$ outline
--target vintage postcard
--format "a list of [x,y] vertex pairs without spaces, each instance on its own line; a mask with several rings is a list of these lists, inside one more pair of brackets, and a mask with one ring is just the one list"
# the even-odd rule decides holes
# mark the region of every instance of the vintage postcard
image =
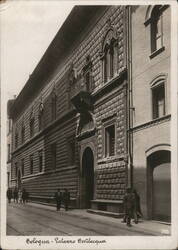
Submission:
[[177,147],[177,33],[177,1],[51,1],[47,0],[29,1],[5,0],[0,2],[1,32],[1,249],[176,249],[178,245],[178,194]]

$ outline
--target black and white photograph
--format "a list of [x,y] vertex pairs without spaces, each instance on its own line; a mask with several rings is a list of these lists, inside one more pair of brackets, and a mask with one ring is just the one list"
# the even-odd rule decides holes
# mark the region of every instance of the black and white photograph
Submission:
[[0,2],[1,50],[1,245],[2,249],[121,249],[174,249],[178,246],[177,229],[177,136],[177,37],[176,1],[144,2],[114,1],[109,3],[104,1],[49,1],[5,0]]

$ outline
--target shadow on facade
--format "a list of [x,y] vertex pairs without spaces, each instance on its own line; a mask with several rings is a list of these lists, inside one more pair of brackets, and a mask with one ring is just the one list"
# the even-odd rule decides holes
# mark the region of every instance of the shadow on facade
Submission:
[[148,218],[154,220],[170,222],[171,220],[171,173],[170,175],[171,170],[170,168],[171,156],[170,151],[165,150],[161,150],[151,154],[151,155],[147,157],[147,179],[148,177],[147,187],[148,193],[147,191],[148,211]]

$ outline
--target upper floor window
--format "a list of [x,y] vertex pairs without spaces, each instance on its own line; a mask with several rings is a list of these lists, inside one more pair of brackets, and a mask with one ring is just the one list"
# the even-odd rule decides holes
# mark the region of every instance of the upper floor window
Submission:
[[73,138],[69,138],[68,141],[68,159],[69,165],[74,165],[75,163],[75,141],[74,136]]
[[155,119],[161,117],[165,115],[165,91],[164,84],[163,82],[161,83],[157,86],[152,89],[152,93],[153,107],[153,119]]
[[160,76],[156,78],[157,79],[153,81],[151,85],[152,97],[152,113],[153,119],[159,118],[165,115],[166,114],[166,110],[165,93],[165,80],[164,76]]
[[39,108],[38,117],[38,121],[39,131],[43,129],[44,115],[43,116],[44,112],[43,103],[40,103]]
[[11,146],[12,145],[8,144],[8,151],[7,160],[10,161],[11,157]]
[[33,137],[34,135],[34,121],[35,121],[33,116],[30,120],[30,137]]
[[51,98],[51,112],[52,120],[53,122],[56,118],[57,114],[57,97],[55,89],[52,91]]
[[159,6],[155,6],[152,12],[151,19],[151,51],[152,53],[157,50],[161,49],[163,46],[163,22],[162,13]]
[[56,169],[56,165],[57,151],[57,144],[55,143],[54,142],[51,146],[51,150],[52,164],[52,168],[55,169]]
[[145,26],[149,25],[150,27],[150,37],[151,53],[150,58],[152,58],[161,52],[165,49],[163,37],[164,37],[163,14],[164,10],[169,6],[167,5],[157,5],[153,6],[152,5],[148,6],[146,14]]
[[30,174],[33,174],[33,155],[30,155]]
[[39,157],[39,172],[42,172],[43,168],[43,152],[41,149],[38,153]]
[[18,132],[16,130],[15,135],[15,148],[19,147],[18,146]]
[[22,125],[21,133],[21,137],[22,145],[25,141],[25,127],[26,126]]
[[114,76],[117,72],[117,55],[118,51],[117,46],[118,45],[117,40],[117,32],[113,25],[110,24],[106,33],[103,40],[102,45],[102,50],[100,56],[100,57],[102,61],[102,69],[103,81],[106,82],[113,78]]

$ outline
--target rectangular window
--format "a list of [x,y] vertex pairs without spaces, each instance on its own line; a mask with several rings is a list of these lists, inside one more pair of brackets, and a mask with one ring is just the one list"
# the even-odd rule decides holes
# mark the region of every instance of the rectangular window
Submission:
[[69,141],[68,144],[68,153],[69,165],[74,165],[75,163],[75,141],[73,140],[74,141]]
[[18,133],[16,131],[15,138],[15,148],[19,147],[18,146]]
[[30,155],[30,174],[33,174],[33,155]]
[[39,126],[39,131],[41,131],[43,127],[43,118],[42,114],[39,114],[38,118]]
[[55,169],[56,169],[56,154],[57,156],[56,151],[57,147],[56,143],[55,143],[51,145],[51,149],[52,163],[52,168]]
[[155,6],[152,12],[151,21],[151,51],[152,53],[162,48],[163,46],[163,18],[162,13],[159,6]]
[[56,104],[57,106],[57,99],[55,94],[52,98],[52,120],[53,122],[56,118],[57,109]]
[[39,172],[42,172],[43,168],[43,152],[41,149],[39,152]]
[[30,137],[33,137],[34,135],[34,118],[30,120]]
[[22,145],[24,143],[25,139],[25,127],[22,127],[21,135]]
[[8,156],[7,157],[8,161],[10,161],[11,155],[11,151],[10,144],[8,144]]
[[86,89],[89,93],[90,89],[90,71],[86,72],[85,77],[86,85]]
[[105,128],[105,155],[106,157],[110,156],[114,156],[115,154],[115,125],[112,125]]
[[24,176],[24,159],[22,159],[21,162],[21,168],[22,176]]
[[161,117],[165,115],[165,93],[164,84],[161,85],[152,89],[153,106],[153,119],[155,119]]

